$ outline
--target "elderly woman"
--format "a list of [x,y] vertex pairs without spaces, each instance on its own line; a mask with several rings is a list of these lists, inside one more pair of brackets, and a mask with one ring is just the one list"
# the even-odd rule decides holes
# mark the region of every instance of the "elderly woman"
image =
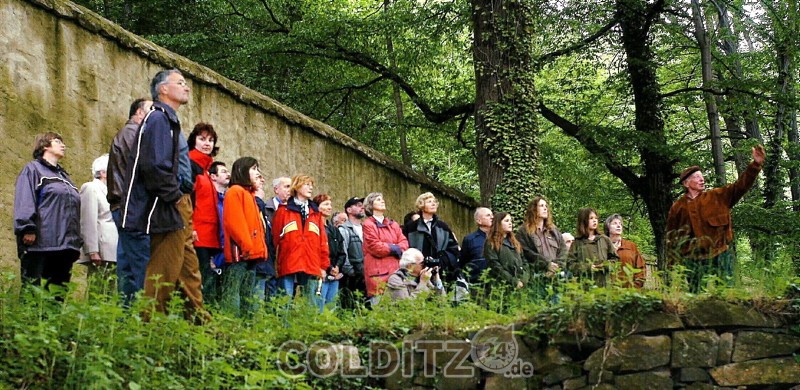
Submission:
[[21,272],[24,283],[37,284],[44,278],[46,284],[63,285],[70,281],[72,264],[79,258],[82,242],[80,231],[80,194],[68,174],[58,163],[65,155],[66,147],[61,136],[57,133],[49,132],[36,137],[33,153],[33,160],[24,166],[16,181],[14,205],[14,231],[17,238],[18,254],[21,260]]
[[90,275],[99,271],[105,280],[110,275],[104,275],[116,262],[118,238],[118,233],[110,211],[110,206],[107,200],[107,176],[108,154],[105,154],[94,160],[92,167],[93,181],[84,183],[80,189],[81,207],[81,236],[83,240],[83,256],[78,262],[88,265]]
[[386,284],[391,274],[399,268],[399,260],[405,250],[409,249],[409,244],[398,223],[385,216],[387,209],[382,193],[372,192],[364,200],[364,209],[367,217],[362,224],[364,240],[364,270],[367,294],[373,304],[383,293]]
[[321,286],[319,299],[320,311],[334,303],[338,294],[339,282],[344,275],[341,271],[347,258],[344,245],[344,240],[333,220],[332,198],[326,194],[318,194],[313,200],[317,205],[322,216],[328,241],[330,265],[326,271],[326,277]]
[[[623,280],[623,286],[628,287],[634,286],[641,289],[644,285],[646,274],[645,272],[646,264],[636,244],[631,241],[622,238],[623,228],[622,217],[618,214],[614,214],[606,218],[604,225],[606,234],[610,239],[619,257],[620,265],[620,270],[617,276],[619,280]],[[627,274],[632,271],[631,275]]]
[[415,204],[420,218],[411,221],[403,227],[410,246],[421,251],[425,257],[429,257],[439,260],[440,269],[443,273],[443,277],[446,282],[453,282],[460,274],[458,260],[460,253],[458,243],[450,227],[443,221],[438,218],[437,214],[439,202],[431,192],[425,192],[418,197]]

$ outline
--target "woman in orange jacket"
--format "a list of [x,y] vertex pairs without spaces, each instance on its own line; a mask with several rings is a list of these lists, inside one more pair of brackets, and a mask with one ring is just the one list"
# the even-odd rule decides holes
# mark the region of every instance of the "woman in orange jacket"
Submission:
[[295,175],[292,179],[289,198],[286,203],[279,205],[272,222],[272,233],[277,255],[276,268],[278,275],[278,286],[284,290],[287,295],[294,297],[297,287],[302,287],[306,296],[310,298],[312,303],[317,304],[316,293],[318,289],[321,295],[321,283],[330,264],[328,244],[321,215],[318,206],[311,200],[315,181],[308,175]]
[[263,184],[256,159],[251,157],[242,157],[235,161],[232,167],[230,186],[225,196],[223,210],[224,249],[227,267],[223,275],[223,306],[238,315],[249,313],[253,308],[256,284],[255,271],[256,264],[268,258],[265,237],[265,229],[264,220],[257,205],[254,194]]

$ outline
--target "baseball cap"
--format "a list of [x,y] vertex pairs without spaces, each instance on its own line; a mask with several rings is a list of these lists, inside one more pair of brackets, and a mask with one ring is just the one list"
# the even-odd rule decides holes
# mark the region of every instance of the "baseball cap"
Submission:
[[347,200],[344,206],[344,208],[345,210],[351,206],[364,201],[364,198],[355,197],[351,197],[351,198]]

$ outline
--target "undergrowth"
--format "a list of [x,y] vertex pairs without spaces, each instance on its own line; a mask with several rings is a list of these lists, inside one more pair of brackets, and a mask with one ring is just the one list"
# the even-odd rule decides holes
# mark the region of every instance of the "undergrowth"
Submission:
[[[547,336],[567,331],[577,334],[611,335],[621,322],[633,322],[654,311],[678,314],[692,301],[709,298],[748,303],[759,310],[800,310],[800,291],[797,277],[764,273],[772,279],[759,289],[739,281],[734,289],[711,280],[706,291],[698,295],[686,293],[677,282],[655,290],[635,290],[618,287],[599,288],[575,282],[565,283],[547,290],[546,296],[526,290],[509,291],[497,288],[468,302],[457,305],[446,299],[433,297],[379,305],[372,310],[364,309],[327,311],[321,315],[301,300],[290,302],[288,298],[274,299],[247,318],[238,318],[212,307],[213,320],[204,326],[194,326],[183,318],[181,301],[176,297],[171,303],[169,315],[157,315],[149,322],[142,321],[140,314],[150,303],[141,297],[131,309],[123,309],[116,296],[89,291],[81,294],[68,294],[63,302],[54,299],[49,291],[27,287],[20,290],[13,276],[3,274],[0,304],[0,388],[162,389],[183,388],[346,388],[378,386],[377,382],[362,378],[320,380],[307,374],[287,375],[279,370],[280,345],[293,339],[308,345],[320,340],[354,345],[365,355],[370,341],[383,340],[395,344],[408,335],[420,332],[448,334],[463,338],[486,326],[496,324],[519,324],[528,338],[544,340]],[[681,275],[669,275],[678,281]]]

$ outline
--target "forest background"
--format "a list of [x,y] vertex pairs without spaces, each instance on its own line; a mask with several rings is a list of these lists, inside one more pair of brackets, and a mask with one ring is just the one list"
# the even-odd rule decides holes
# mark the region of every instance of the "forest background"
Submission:
[[796,83],[800,25],[798,0],[654,0],[577,1],[565,0],[377,1],[355,0],[76,0],[125,28],[319,120],[433,178],[468,193],[497,211],[512,211],[518,225],[527,202],[539,193],[549,197],[557,226],[573,232],[578,208],[594,206],[603,217],[617,212],[625,217],[626,236],[654,258],[664,259],[664,226],[670,205],[681,193],[676,174],[689,164],[702,166],[709,186],[730,184],[749,161],[751,146],[764,143],[768,154],[761,181],[733,211],[740,261],[759,259],[760,265],[776,265],[796,275],[800,269],[800,144],[798,140]]

